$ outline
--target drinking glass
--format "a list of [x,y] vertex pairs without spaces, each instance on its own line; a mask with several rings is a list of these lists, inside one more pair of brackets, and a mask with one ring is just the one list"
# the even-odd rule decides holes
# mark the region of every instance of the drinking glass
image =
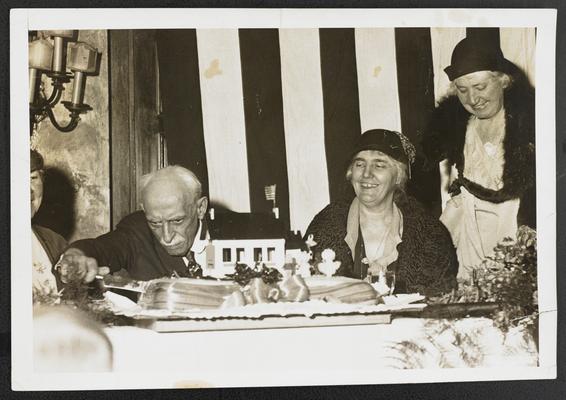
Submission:
[[386,270],[385,272],[385,276],[386,284],[389,288],[389,295],[393,295],[395,289],[396,279],[396,275],[395,270]]

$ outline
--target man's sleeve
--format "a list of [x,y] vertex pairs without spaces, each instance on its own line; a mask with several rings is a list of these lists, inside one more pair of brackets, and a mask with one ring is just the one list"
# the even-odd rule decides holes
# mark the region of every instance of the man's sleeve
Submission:
[[94,239],[86,239],[77,241],[72,243],[68,248],[76,248],[84,252],[87,256],[95,258],[100,266],[105,266],[110,268],[111,272],[116,272],[123,268],[128,269],[134,262],[134,258],[137,253],[140,246],[140,231],[144,227],[125,219],[119,224],[115,230]]

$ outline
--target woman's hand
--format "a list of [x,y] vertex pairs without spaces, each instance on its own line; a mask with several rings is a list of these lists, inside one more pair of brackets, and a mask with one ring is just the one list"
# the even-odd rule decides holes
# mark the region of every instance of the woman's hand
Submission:
[[370,262],[368,269],[368,274],[371,274],[375,276],[378,276],[385,273],[387,269],[387,266],[383,266],[383,265],[379,263],[374,261],[375,262]]

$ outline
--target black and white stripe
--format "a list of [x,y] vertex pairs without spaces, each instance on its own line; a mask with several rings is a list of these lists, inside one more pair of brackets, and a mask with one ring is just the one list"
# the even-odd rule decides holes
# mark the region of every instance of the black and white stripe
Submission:
[[[445,93],[449,83],[442,69],[450,63],[452,48],[468,33],[465,28],[312,28],[308,29],[227,29],[163,30],[158,33],[160,83],[165,133],[167,138],[169,163],[182,165],[192,169],[200,176],[213,204],[242,212],[268,212],[273,204],[265,199],[264,186],[277,184],[277,202],[281,218],[291,229],[304,231],[313,216],[329,202],[340,197],[345,189],[344,174],[345,163],[358,135],[365,130],[378,127],[402,131],[418,145],[427,114]],[[531,28],[503,28],[497,31],[504,55],[523,69],[534,85],[535,30]]]

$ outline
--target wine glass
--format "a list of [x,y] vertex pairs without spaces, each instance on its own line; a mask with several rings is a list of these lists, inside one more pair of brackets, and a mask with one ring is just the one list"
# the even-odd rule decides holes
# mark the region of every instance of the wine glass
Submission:
[[396,279],[396,275],[395,270],[391,270],[387,269],[385,272],[385,276],[386,284],[389,288],[389,295],[393,295],[395,289]]

